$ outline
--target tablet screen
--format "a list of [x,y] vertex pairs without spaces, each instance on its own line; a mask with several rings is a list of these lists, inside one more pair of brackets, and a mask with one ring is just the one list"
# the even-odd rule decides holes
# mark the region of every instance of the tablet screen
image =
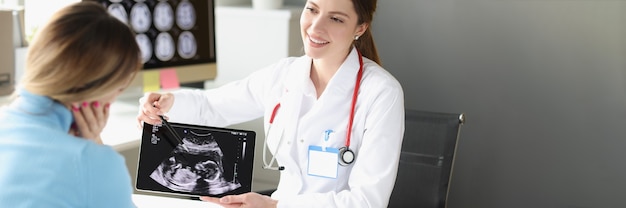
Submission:
[[136,182],[137,190],[156,192],[178,195],[201,196],[211,196],[218,197],[226,195],[246,193],[251,191],[255,137],[255,132],[251,131],[174,123],[170,123],[174,130],[179,136],[178,140],[165,126],[157,125],[152,125],[145,123],[143,129]]

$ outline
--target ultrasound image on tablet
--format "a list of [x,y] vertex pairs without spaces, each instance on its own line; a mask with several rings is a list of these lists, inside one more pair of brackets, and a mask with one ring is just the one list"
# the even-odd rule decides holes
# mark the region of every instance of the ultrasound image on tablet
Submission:
[[167,128],[148,124],[144,124],[141,145],[136,186],[138,190],[197,196],[220,196],[250,192],[251,190],[253,155],[254,149],[255,133],[251,131],[170,123],[176,133],[180,136],[180,140],[176,139]]

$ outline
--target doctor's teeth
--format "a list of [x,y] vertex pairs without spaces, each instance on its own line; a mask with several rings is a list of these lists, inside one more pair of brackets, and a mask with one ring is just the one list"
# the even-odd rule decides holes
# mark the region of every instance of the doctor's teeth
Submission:
[[318,40],[317,40],[310,38],[311,41],[317,44],[325,44],[329,42]]

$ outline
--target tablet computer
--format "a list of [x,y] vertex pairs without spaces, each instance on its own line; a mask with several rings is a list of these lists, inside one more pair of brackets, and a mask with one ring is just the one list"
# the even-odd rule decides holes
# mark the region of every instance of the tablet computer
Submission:
[[220,197],[226,195],[246,193],[251,191],[255,140],[256,135],[254,131],[175,123],[169,123],[173,130],[179,135],[177,139],[165,125],[152,125],[144,123],[139,153],[138,169],[135,186],[137,190],[162,193],[175,195]]

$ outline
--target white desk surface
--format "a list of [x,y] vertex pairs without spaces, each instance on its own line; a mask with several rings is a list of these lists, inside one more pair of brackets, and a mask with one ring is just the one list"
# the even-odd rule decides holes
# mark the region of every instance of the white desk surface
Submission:
[[128,94],[121,96],[114,102],[110,105],[110,115],[106,125],[101,134],[101,137],[104,144],[109,145],[120,151],[139,146],[139,144],[142,132],[138,125],[136,117],[139,111],[139,99],[141,94],[136,95],[134,94]]
[[132,199],[135,204],[138,208],[167,208],[171,207],[196,208],[223,208],[222,206],[209,202],[199,201],[195,200],[174,198],[167,197],[146,195],[138,194],[133,194]]

